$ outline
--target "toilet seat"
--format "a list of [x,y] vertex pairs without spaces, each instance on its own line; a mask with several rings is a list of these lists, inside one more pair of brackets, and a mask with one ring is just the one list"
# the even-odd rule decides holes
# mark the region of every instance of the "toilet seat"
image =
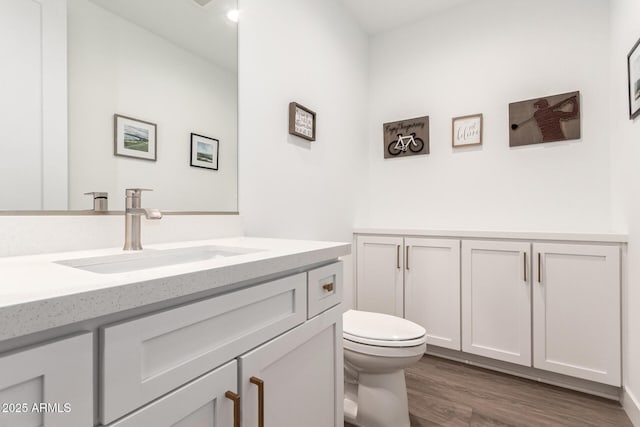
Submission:
[[395,348],[420,346],[425,343],[425,336],[426,332],[424,328],[408,320],[385,314],[353,310],[349,310],[343,314],[343,338],[354,343],[365,345],[380,347],[391,347]]

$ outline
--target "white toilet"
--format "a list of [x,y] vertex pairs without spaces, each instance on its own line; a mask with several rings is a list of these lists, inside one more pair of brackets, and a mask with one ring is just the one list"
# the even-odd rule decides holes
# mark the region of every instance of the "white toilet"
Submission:
[[345,421],[358,426],[367,427],[409,427],[410,425],[404,369],[419,361],[424,354],[426,348],[424,328],[408,320],[385,314],[349,310],[343,314],[343,329],[345,392],[344,405]]

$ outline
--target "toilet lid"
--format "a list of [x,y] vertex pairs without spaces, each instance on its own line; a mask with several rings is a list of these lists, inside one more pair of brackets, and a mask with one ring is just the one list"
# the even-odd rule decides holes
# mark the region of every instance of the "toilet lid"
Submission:
[[424,343],[426,331],[420,326],[408,320],[386,314],[352,310],[349,310],[343,314],[343,337],[348,340],[365,344],[384,346],[412,346]]

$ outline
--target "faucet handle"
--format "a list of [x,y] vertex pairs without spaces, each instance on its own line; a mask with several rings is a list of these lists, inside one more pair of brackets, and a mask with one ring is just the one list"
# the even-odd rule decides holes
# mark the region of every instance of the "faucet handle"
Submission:
[[138,188],[130,188],[125,190],[126,196],[127,197],[141,197],[141,192],[144,191],[153,191],[152,189]]
[[101,212],[108,211],[108,192],[88,192],[84,195],[92,195],[94,203],[93,210],[97,212]]

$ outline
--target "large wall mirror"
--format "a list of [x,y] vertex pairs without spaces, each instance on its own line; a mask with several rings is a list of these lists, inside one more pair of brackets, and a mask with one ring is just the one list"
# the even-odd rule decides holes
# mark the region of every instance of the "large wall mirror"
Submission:
[[[0,211],[57,211],[88,212],[94,207],[89,192],[109,192],[109,211],[124,210],[124,188],[147,188],[155,190],[144,195],[143,205],[169,212],[237,212],[237,185],[237,24],[229,13],[237,8],[237,0],[3,0],[0,4],[0,56],[4,64],[0,69]],[[133,119],[120,119],[116,127],[116,114]]]

